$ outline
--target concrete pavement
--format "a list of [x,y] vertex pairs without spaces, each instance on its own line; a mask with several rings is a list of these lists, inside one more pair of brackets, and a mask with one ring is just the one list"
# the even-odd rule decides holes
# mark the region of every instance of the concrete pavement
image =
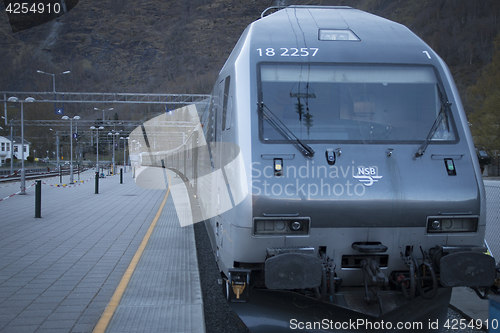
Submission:
[[[85,172],[80,177],[84,182],[68,187],[56,187],[60,178],[43,180],[41,218],[34,218],[34,186],[29,187],[32,182],[27,182],[27,194],[10,197],[0,202],[1,219],[0,226],[0,333],[17,332],[29,333],[34,332],[91,332],[106,307],[160,206],[166,191],[143,189],[135,185],[131,172],[125,174],[124,184],[119,184],[119,176],[100,179],[99,194],[95,194],[93,172]],[[5,198],[19,190],[19,183],[8,186],[4,182],[0,187],[0,198]]]

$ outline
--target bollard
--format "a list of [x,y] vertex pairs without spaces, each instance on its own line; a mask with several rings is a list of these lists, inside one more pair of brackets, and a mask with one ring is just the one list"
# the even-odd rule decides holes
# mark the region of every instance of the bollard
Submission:
[[36,183],[35,188],[35,218],[41,218],[41,180],[36,180],[35,183]]
[[95,194],[98,194],[99,192],[99,172],[96,172],[95,175]]
[[121,168],[120,171],[120,184],[123,184],[123,168]]
[[59,170],[59,174],[60,182],[58,183],[62,183],[62,168],[60,165]]

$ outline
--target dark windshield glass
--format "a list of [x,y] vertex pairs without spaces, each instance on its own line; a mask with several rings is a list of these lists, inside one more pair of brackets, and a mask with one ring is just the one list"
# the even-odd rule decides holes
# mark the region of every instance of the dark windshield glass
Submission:
[[[260,68],[260,101],[292,132],[300,139],[306,141],[388,142],[421,142],[426,140],[443,104],[439,96],[436,75],[431,67],[385,66],[348,66],[314,65],[262,64]],[[455,134],[449,122],[451,117],[444,117],[430,141],[455,141]],[[283,136],[261,115],[261,136],[264,141],[285,142]]]

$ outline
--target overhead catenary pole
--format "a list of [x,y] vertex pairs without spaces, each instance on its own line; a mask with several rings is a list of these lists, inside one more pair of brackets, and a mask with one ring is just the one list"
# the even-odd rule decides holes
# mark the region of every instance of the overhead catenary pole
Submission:
[[13,154],[14,147],[13,132],[12,121],[10,121],[10,139],[11,143],[10,148],[11,155],[10,172],[11,176],[14,173],[13,168],[13,159],[14,161]]
[[21,177],[21,195],[25,195],[26,194],[25,177],[24,155],[24,121],[23,108],[23,104],[21,101],[21,154],[22,158]]
[[[59,168],[60,161],[59,154],[59,148],[60,144],[59,139],[59,131],[56,131],[56,167]],[[55,131],[51,128],[49,128],[50,131]]]
[[105,128],[102,126],[96,128],[95,126],[91,126],[90,129],[93,130],[95,129],[96,131],[96,171],[99,172],[99,130],[103,130]]
[[[9,152],[10,150],[10,173],[12,176],[14,172],[13,169],[14,158],[13,154],[14,150],[13,129],[13,119],[12,119],[9,121],[7,121],[7,113],[4,114],[6,115],[1,117],[5,120],[5,124],[9,123],[10,129],[10,146],[7,147],[7,151]],[[7,100],[4,101],[5,106],[5,110],[6,112],[7,108],[6,104]]]
[[7,125],[7,100],[6,93],[4,93],[4,113],[5,125]]

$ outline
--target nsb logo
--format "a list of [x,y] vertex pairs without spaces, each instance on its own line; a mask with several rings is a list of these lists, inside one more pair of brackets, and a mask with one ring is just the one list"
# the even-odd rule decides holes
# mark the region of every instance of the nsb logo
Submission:
[[377,168],[371,167],[358,167],[358,176],[352,176],[356,179],[357,179],[367,187],[371,186],[375,182],[376,182],[383,177],[382,176],[378,176],[377,173]]

